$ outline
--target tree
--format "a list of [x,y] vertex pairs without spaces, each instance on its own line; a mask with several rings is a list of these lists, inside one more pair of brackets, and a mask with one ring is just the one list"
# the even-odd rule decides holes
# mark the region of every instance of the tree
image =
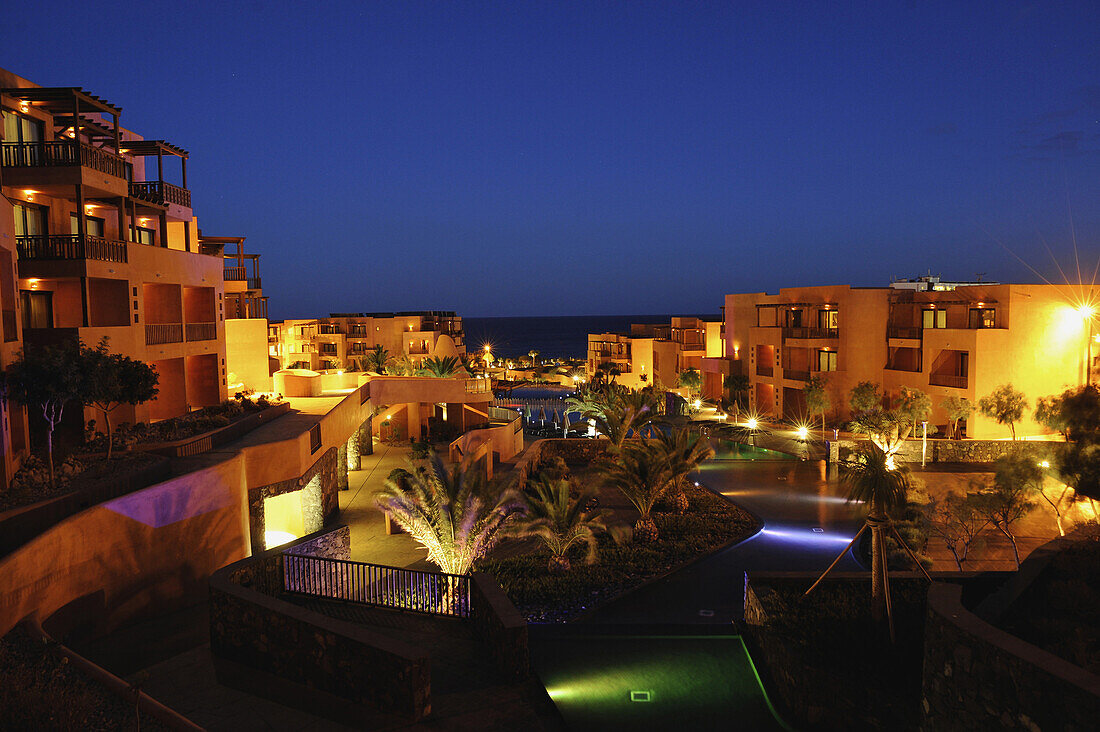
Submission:
[[998,386],[993,392],[979,400],[978,409],[981,414],[994,420],[1000,424],[1009,426],[1013,440],[1017,439],[1014,425],[1022,419],[1024,412],[1027,408],[1027,400],[1025,395],[1017,390],[1009,383]]
[[387,513],[428,552],[428,558],[444,572],[457,575],[467,574],[478,560],[484,557],[501,537],[502,529],[513,516],[522,512],[522,504],[517,493],[510,489],[495,494],[489,490],[481,473],[467,470],[465,465],[459,463],[449,472],[434,453],[427,464],[410,464],[410,470],[398,469],[391,472],[375,499],[379,508]]
[[725,376],[723,384],[725,388],[731,395],[739,408],[746,408],[746,398],[751,387],[751,382],[748,376],[740,374]]
[[518,525],[517,535],[523,537],[536,537],[549,551],[548,571],[556,574],[571,571],[569,551],[575,545],[584,544],[587,548],[585,564],[593,564],[596,559],[596,534],[606,530],[598,511],[588,512],[584,508],[596,493],[592,488],[587,488],[575,499],[570,499],[569,481],[564,479],[554,479],[545,474],[541,474],[528,484],[534,495],[525,495],[526,516]]
[[[961,495],[949,492],[945,497],[930,504],[929,528],[931,533],[942,540],[951,552],[956,563],[957,569],[961,571],[970,551],[991,520],[980,510],[974,499],[975,494]],[[978,485],[972,483],[972,489]]]
[[106,427],[107,449],[107,461],[111,459],[113,447],[111,412],[123,404],[137,405],[157,397],[159,377],[156,371],[146,363],[121,354],[109,352],[107,345],[108,340],[105,336],[94,349],[81,343],[80,348],[80,359],[85,382],[82,392],[82,401],[101,410]]
[[903,386],[900,391],[897,410],[900,416],[909,421],[911,431],[915,431],[917,424],[925,421],[932,410],[931,398],[921,390]]
[[40,408],[46,423],[47,459],[51,486],[55,485],[53,446],[53,433],[63,416],[66,404],[71,401],[80,402],[84,384],[79,343],[72,342],[38,348],[23,353],[10,368],[8,379],[12,395],[26,406]]
[[850,390],[849,403],[852,414],[856,416],[863,414],[882,410],[882,395],[878,384],[868,381],[862,381]]
[[1034,507],[1035,503],[1030,499],[1034,491],[1033,475],[1019,470],[1017,466],[999,462],[994,482],[992,487],[978,494],[977,499],[979,509],[1001,533],[1009,539],[1013,549],[1015,562],[1018,570],[1021,563],[1013,526]]
[[618,385],[608,385],[602,388],[590,388],[583,391],[579,397],[571,397],[566,400],[566,411],[581,413],[582,419],[591,420],[596,430],[610,441],[609,451],[616,455],[630,434],[640,435],[649,424],[659,416],[659,395],[646,391],[631,391]]
[[693,434],[685,427],[656,432],[656,439],[651,443],[665,461],[669,472],[669,492],[671,502],[678,513],[683,514],[690,505],[684,491],[684,486],[690,473],[696,470],[701,463],[715,455],[708,439],[699,433]]
[[688,389],[689,393],[694,396],[700,393],[702,385],[702,380],[700,372],[694,368],[689,368],[679,374],[677,383],[679,387]]
[[424,376],[444,378],[466,374],[465,368],[461,360],[455,356],[445,356],[441,357],[431,357],[424,359],[417,374]]
[[997,459],[995,470],[995,483],[1006,485],[1021,485],[1028,496],[1036,496],[1047,502],[1054,512],[1058,529],[1061,536],[1065,536],[1060,507],[1064,500],[1067,487],[1063,486],[1062,494],[1053,499],[1045,491],[1045,472],[1044,465],[1049,465],[1049,461],[1039,462],[1022,454],[1009,454]]
[[364,360],[364,370],[381,374],[385,373],[389,356],[388,350],[379,344],[366,354]]
[[[868,513],[863,527],[853,541],[867,528],[871,529],[872,587],[872,618],[880,622],[889,608],[889,597],[885,537],[887,529],[892,529],[890,514],[905,505],[910,485],[908,470],[892,467],[885,453],[874,443],[861,443],[855,456],[841,463],[841,483],[847,489],[849,502],[861,502],[868,506]],[[914,562],[920,567],[918,560],[914,557]]]
[[1065,436],[1066,442],[1055,454],[1055,465],[1062,481],[1080,497],[1094,500],[1100,497],[1100,390],[1092,384],[1065,391],[1061,395],[1041,400],[1036,410],[1036,418],[1051,429],[1056,429]]
[[954,395],[950,395],[940,403],[940,407],[945,411],[950,423],[951,437],[957,439],[958,435],[958,423],[968,418],[975,408],[972,402],[967,398]]
[[825,440],[825,414],[832,407],[831,398],[827,390],[828,382],[827,377],[820,374],[815,374],[809,378],[804,389],[804,395],[807,409],[811,415],[819,415],[821,421],[822,439]]
[[539,351],[533,349],[528,352],[528,357],[529,355],[531,361],[531,365],[533,366],[537,365],[537,356],[539,355]]
[[655,542],[659,537],[658,529],[651,515],[654,506],[669,487],[671,474],[664,456],[645,440],[625,444],[615,458],[603,461],[596,468],[605,486],[618,489],[640,513],[634,525],[634,539],[640,543]]
[[895,464],[895,457],[901,448],[912,429],[912,423],[897,412],[879,409],[860,413],[850,425],[852,431],[860,434],[864,434],[885,454],[889,467],[893,468]]

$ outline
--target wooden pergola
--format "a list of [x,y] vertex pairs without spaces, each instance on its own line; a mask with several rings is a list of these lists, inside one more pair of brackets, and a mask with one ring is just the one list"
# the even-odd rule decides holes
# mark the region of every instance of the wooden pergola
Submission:
[[[92,143],[110,143],[117,154],[120,148],[120,137],[119,118],[123,109],[77,87],[28,87],[24,88],[7,88],[0,90],[3,94],[19,100],[28,106],[45,111],[53,116],[54,126],[60,130],[62,135],[79,141],[82,134]],[[92,115],[102,115],[111,119],[110,124],[106,124],[106,120],[98,119]]]

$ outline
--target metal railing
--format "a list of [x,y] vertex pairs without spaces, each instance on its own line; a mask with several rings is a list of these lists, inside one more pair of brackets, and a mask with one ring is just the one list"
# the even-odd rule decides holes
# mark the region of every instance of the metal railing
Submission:
[[838,338],[838,328],[806,327],[783,327],[782,331],[784,338],[801,339],[813,339]]
[[759,376],[772,376],[774,372],[774,368],[769,365],[757,364],[756,369],[756,374]]
[[466,393],[487,393],[491,392],[491,379],[465,379],[465,387]]
[[20,260],[75,260],[90,259],[99,261],[127,263],[127,248],[124,242],[115,241],[96,236],[85,235],[82,239],[78,233],[69,235],[34,235],[16,236],[16,243]]
[[288,554],[283,554],[283,590],[289,593],[332,599],[353,603],[429,614],[467,618],[471,617],[471,581],[469,576],[406,569],[331,558]]
[[186,335],[187,342],[196,341],[216,340],[216,335],[217,327],[215,322],[199,322],[197,323],[187,323],[185,327]]
[[891,326],[887,328],[887,338],[914,339],[922,339],[923,328]]
[[120,178],[126,178],[125,162],[122,157],[108,150],[73,140],[66,141],[48,141],[17,143],[3,143],[0,158],[4,167],[60,167],[80,165]]
[[932,385],[964,389],[967,388],[968,380],[968,376],[963,376],[940,374],[929,374],[929,384]]
[[321,447],[322,443],[321,430],[321,426],[319,423],[312,426],[309,432],[310,444],[310,453],[313,454],[317,452]]
[[146,345],[153,345],[169,343],[182,343],[184,334],[182,323],[172,323],[168,324],[146,324],[145,329],[145,335]]
[[810,372],[800,370],[784,369],[783,375],[785,379],[800,381],[808,381],[810,377]]
[[223,279],[227,281],[243,281],[247,279],[247,274],[245,266],[230,266],[224,268],[224,275]]
[[191,192],[187,189],[162,181],[151,181],[149,182],[133,182],[129,184],[129,193],[131,197],[162,205],[169,203],[191,208]]

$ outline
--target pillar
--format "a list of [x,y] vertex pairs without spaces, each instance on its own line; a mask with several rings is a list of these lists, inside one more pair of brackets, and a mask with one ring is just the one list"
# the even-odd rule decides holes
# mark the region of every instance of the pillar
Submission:
[[368,417],[367,421],[360,427],[359,450],[360,455],[373,455],[373,417]]
[[346,452],[346,464],[347,470],[360,470],[361,466],[360,451],[360,444],[362,429],[361,427],[354,431],[348,439],[344,448]]
[[346,444],[342,444],[337,449],[336,474],[337,490],[342,491],[349,490],[348,469],[348,450]]

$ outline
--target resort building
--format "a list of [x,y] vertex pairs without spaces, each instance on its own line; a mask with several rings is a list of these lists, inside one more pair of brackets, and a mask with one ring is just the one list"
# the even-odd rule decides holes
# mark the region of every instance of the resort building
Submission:
[[[217,404],[226,399],[223,257],[201,253],[187,180],[188,151],[163,140],[148,140],[120,125],[121,108],[78,87],[45,88],[0,69],[0,104],[3,116],[2,172],[4,252],[16,251],[19,303],[9,302],[11,285],[2,279],[5,338],[18,338],[15,320],[19,319],[25,348],[78,339],[92,345],[107,337],[110,350],[150,363],[159,372],[159,396],[147,404],[119,407],[117,421],[159,420],[182,414],[193,408]],[[0,260],[0,273],[11,269]]]
[[[725,358],[704,359],[704,394],[719,397],[724,376],[743,375],[749,379],[748,404],[757,413],[792,419],[806,417],[804,386],[813,375],[826,377],[832,404],[831,418],[849,419],[849,391],[863,380],[880,384],[888,399],[896,397],[902,387],[917,388],[931,396],[934,408],[928,431],[945,430],[948,420],[940,405],[947,396],[965,397],[973,403],[1006,382],[1026,395],[1032,408],[1036,399],[1085,383],[1089,358],[1096,373],[1096,347],[1088,311],[1066,298],[1065,289],[1050,285],[954,284],[950,289],[840,286],[784,288],[778,294],[750,293],[725,296]],[[979,438],[1009,438],[1009,428],[975,412],[963,426],[967,436]],[[1015,429],[1019,435],[1036,435],[1042,432],[1030,409]]]
[[722,338],[722,323],[695,317],[673,317],[669,324],[632,324],[630,334],[612,333],[589,334],[586,367],[586,375],[590,380],[600,367],[617,370],[616,382],[632,388],[639,388],[656,383],[670,388],[676,386],[680,374],[689,369],[701,369],[704,358],[721,358],[724,354],[724,342]]
[[451,311],[413,311],[389,313],[333,313],[328,318],[287,320],[271,324],[269,333],[272,338],[270,356],[278,360],[281,368],[301,368],[315,371],[338,370],[361,370],[361,360],[379,344],[386,350],[390,358],[406,356],[414,365],[429,357],[457,356],[464,359],[466,352],[461,318]]
[[[217,237],[203,235],[200,230],[199,237],[201,251],[212,256],[224,255],[225,320],[226,354],[228,390],[230,394],[245,390],[257,392],[271,392],[273,387],[271,374],[282,366],[269,356],[268,298],[263,294],[259,272],[259,254],[243,252],[245,237]],[[224,248],[232,246],[234,251],[226,252]]]

